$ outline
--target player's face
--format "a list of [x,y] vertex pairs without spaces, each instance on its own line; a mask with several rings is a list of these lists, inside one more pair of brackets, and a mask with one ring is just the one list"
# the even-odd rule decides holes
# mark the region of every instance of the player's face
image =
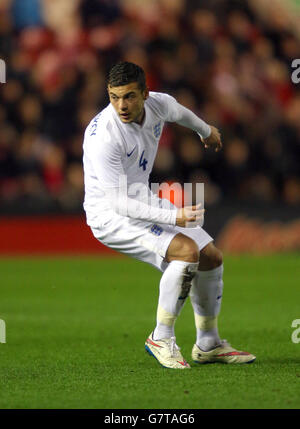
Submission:
[[148,97],[149,93],[147,89],[143,91],[139,88],[138,83],[134,82],[126,85],[115,87],[108,86],[108,90],[110,101],[113,106],[118,114],[120,118],[123,123],[129,123],[134,122],[141,123],[144,117],[144,102]]

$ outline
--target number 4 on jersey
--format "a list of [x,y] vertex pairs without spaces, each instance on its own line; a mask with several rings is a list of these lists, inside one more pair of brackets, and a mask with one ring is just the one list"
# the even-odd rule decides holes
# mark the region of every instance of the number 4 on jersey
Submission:
[[144,152],[146,151],[143,151],[140,158],[139,163],[139,167],[143,167],[143,171],[147,170],[146,169],[146,164],[149,162],[145,159],[147,158],[144,158]]

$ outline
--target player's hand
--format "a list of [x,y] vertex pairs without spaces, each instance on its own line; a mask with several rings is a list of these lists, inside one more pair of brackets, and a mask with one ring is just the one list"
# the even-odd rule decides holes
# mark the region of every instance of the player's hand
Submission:
[[219,130],[215,127],[210,125],[211,130],[211,134],[206,139],[202,138],[202,142],[203,142],[205,148],[207,148],[211,147],[215,149],[215,153],[216,152],[220,151],[222,147],[221,136]]
[[197,204],[199,205],[191,206],[187,206],[177,210],[176,223],[176,225],[181,227],[185,227],[187,222],[193,222],[202,220],[205,211],[204,209],[200,209],[201,205],[202,204]]

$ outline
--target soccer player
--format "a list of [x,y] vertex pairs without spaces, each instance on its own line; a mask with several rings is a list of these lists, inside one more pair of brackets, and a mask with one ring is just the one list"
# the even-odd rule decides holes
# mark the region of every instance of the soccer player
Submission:
[[165,199],[160,199],[151,192],[148,180],[155,158],[161,133],[165,122],[174,122],[197,132],[206,148],[211,147],[219,151],[222,145],[219,131],[206,123],[191,111],[178,103],[173,97],[165,93],[151,92],[147,89],[144,70],[137,65],[125,61],[112,67],[109,74],[107,88],[111,103],[95,117],[86,128],[83,147],[84,151],[83,159],[85,188],[84,208],[86,212],[87,222],[96,238],[106,246],[125,254],[153,265],[162,272],[159,288],[159,297],[155,327],[145,342],[145,348],[163,367],[179,369],[190,368],[176,343],[174,325],[186,299],[189,295],[193,307],[196,329],[196,341],[192,349],[192,360],[198,363],[216,362],[233,363],[249,363],[255,360],[254,355],[236,350],[225,340],[221,340],[218,333],[217,320],[221,305],[223,285],[223,264],[221,251],[214,246],[212,237],[199,225],[203,219],[203,211],[199,205],[177,208]]

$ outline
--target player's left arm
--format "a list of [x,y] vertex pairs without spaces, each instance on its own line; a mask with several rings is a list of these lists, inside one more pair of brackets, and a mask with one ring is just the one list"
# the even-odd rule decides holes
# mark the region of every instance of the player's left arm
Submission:
[[217,153],[222,147],[221,136],[219,130],[215,127],[208,124],[200,118],[193,112],[176,101],[176,99],[168,94],[164,94],[163,97],[164,102],[167,109],[166,116],[166,121],[175,122],[181,125],[196,131],[205,147],[206,148],[213,147]]
[[204,145],[205,148],[214,148],[216,152],[220,151],[222,147],[221,135],[219,130],[215,127],[208,124],[197,116],[192,111],[177,103],[178,118],[175,122],[181,125],[196,131]]
[[210,147],[214,148],[216,152],[220,151],[222,148],[221,134],[217,128],[211,125],[209,125],[211,129],[211,131],[210,135],[206,138],[203,138],[201,135],[200,137],[203,143],[205,148],[209,148]]

